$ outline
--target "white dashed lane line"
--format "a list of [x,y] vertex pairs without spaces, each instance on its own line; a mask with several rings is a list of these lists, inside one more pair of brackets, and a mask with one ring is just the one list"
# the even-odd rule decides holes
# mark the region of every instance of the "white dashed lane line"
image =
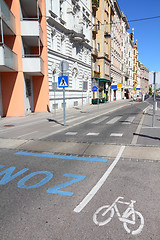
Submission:
[[77,135],[77,132],[68,132],[64,134],[67,135],[71,135],[72,136]]
[[123,135],[123,133],[111,133],[110,136],[118,137],[122,137]]
[[98,133],[89,133],[85,135],[89,136],[98,136],[100,134]]

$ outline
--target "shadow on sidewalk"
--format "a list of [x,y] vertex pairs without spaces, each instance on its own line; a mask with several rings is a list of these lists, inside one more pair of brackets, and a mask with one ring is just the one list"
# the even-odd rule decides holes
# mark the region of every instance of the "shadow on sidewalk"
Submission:
[[133,135],[137,135],[138,136],[152,139],[156,140],[160,140],[160,138],[158,137],[154,137],[146,135],[141,134],[133,133]]
[[53,122],[62,126],[63,126],[65,125],[61,123],[56,120],[52,119],[46,119],[50,122]]

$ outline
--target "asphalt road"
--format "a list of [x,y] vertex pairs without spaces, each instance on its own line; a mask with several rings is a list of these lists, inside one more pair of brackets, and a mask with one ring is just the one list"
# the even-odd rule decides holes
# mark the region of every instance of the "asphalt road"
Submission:
[[61,132],[57,134],[54,134],[42,140],[50,141],[69,142],[97,143],[117,144],[131,144],[134,135],[133,135],[138,127],[143,109],[147,106],[146,102],[143,103],[135,104],[131,104],[109,114],[105,113],[99,117],[95,117],[95,118],[84,123],[78,125],[67,130]]
[[[159,231],[160,220],[159,209],[160,194],[159,181],[160,161],[156,161],[121,158],[120,151],[115,159],[111,158],[102,162],[93,160],[86,161],[71,159],[65,159],[42,157],[34,155],[27,156],[19,154],[12,150],[0,150],[0,164],[4,166],[0,170],[1,177],[0,184],[1,197],[0,204],[0,239],[3,240],[45,240],[52,239],[57,240],[106,239],[110,240],[139,239],[139,240],[150,239],[159,240],[160,229]],[[103,211],[107,209],[112,205],[111,209],[103,217]],[[120,197],[122,198],[115,204],[116,199]],[[128,209],[128,216],[123,213]],[[132,200],[137,201],[131,206]],[[121,154],[124,149],[121,146]],[[101,210],[102,206],[106,206]],[[73,181],[74,178],[78,181]]]
[[[148,106],[147,102],[141,103],[130,103],[114,111],[101,111],[98,117],[89,112],[79,117],[70,116],[71,121],[75,121],[73,125],[62,126],[58,122],[58,131],[51,131],[57,123],[53,126],[43,120],[39,124],[23,123],[15,124],[14,130],[0,130],[5,143],[6,134],[10,136],[8,144],[13,140],[18,142],[26,138],[24,142],[11,149],[7,146],[0,149],[0,240],[71,240],[88,240],[92,239],[99,240],[130,240],[134,239],[143,240],[159,240],[160,231],[159,227],[160,223],[159,204],[160,199],[159,176],[160,168],[159,147],[146,147],[138,144],[144,139],[141,135],[135,140],[135,134],[138,130],[143,117],[142,112]],[[27,136],[27,127],[34,132],[40,130]],[[41,126],[49,126],[46,133]],[[149,124],[146,117],[143,127]],[[147,129],[142,129],[139,134],[143,133]],[[151,141],[150,134],[147,138]],[[80,117],[82,121],[78,123]]]

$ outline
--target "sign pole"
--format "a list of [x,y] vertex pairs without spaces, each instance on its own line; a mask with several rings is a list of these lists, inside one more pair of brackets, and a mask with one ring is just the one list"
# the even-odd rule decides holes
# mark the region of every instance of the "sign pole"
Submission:
[[154,127],[155,119],[155,111],[156,97],[156,72],[154,72],[154,82],[153,80],[154,88],[154,95],[153,108],[153,114],[152,123],[152,127]]
[[64,122],[64,126],[66,124],[65,113],[65,87],[63,87],[63,114]]
[[[65,87],[63,87],[63,113],[64,125],[66,124],[65,117]],[[62,77],[63,75],[63,61],[62,63]]]
[[68,76],[64,76],[64,74],[67,74],[66,70],[67,71],[69,67],[69,65],[67,61],[61,61],[59,67],[59,68],[61,71],[62,76],[59,76],[58,79],[58,86],[59,88],[63,88],[63,113],[64,125],[66,124],[66,120],[65,107],[66,107],[65,104],[65,87],[68,87]]
[[99,78],[98,81],[98,112],[99,110],[99,89],[100,85],[99,82]]

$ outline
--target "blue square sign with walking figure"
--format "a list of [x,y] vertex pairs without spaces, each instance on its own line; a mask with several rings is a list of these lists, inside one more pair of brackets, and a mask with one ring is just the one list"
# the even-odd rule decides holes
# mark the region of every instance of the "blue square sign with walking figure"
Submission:
[[58,86],[59,88],[68,87],[68,76],[62,76],[58,77]]

